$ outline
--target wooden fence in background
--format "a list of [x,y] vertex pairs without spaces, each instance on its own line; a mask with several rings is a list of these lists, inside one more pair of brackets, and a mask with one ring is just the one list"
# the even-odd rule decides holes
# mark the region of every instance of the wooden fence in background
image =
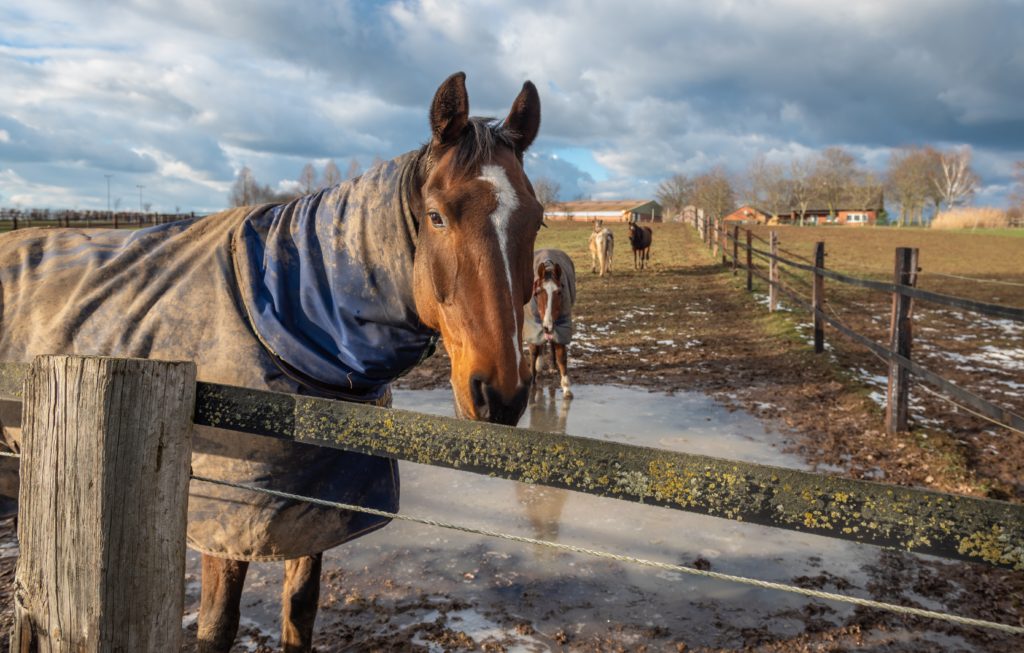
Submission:
[[[913,360],[913,301],[918,300],[988,316],[1024,323],[1024,309],[983,302],[922,290],[916,287],[919,257],[917,248],[896,248],[893,281],[889,283],[858,278],[825,268],[825,242],[816,243],[813,261],[798,261],[795,254],[780,255],[777,232],[771,231],[769,241],[754,235],[750,229],[745,229],[745,238],[740,237],[741,227],[735,224],[731,232],[719,221],[694,217],[694,225],[717,261],[720,251],[723,265],[731,265],[735,275],[741,268],[746,272],[746,288],[752,291],[754,277],[763,280],[769,287],[769,310],[776,311],[779,292],[812,315],[814,351],[818,353],[824,352],[824,328],[825,323],[887,362],[889,367],[887,388],[885,425],[888,432],[906,431],[908,427],[910,383],[911,374],[982,417],[999,425],[1024,434],[1024,417],[1006,408],[995,404],[957,385]],[[892,301],[888,344],[878,343],[859,333],[826,311],[825,278],[844,284],[890,294]],[[800,295],[782,281],[780,273],[788,269],[812,274],[812,291],[810,297]],[[754,257],[769,264],[767,272],[754,265]],[[767,249],[754,247],[755,240],[765,245]],[[745,261],[741,262],[740,250],[745,254]]]
[[64,227],[107,228],[135,228],[172,222],[196,216],[195,213],[177,213],[169,214],[122,211],[113,212],[105,211],[92,211],[0,208],[0,232],[35,227]]

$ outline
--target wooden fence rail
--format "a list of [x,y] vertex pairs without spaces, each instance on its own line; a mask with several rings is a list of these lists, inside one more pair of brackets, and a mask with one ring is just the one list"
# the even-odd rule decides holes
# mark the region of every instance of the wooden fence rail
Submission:
[[[196,389],[194,423],[243,432],[388,457],[576,491],[830,537],[1024,570],[1024,506],[998,501],[954,495],[769,466],[592,439],[419,414],[317,398],[199,383]],[[0,395],[9,396],[19,392],[26,365],[0,363]]]
[[[737,230],[730,236],[734,241],[734,252],[743,247],[747,255],[746,267],[749,279],[751,274],[765,281],[770,289],[770,310],[774,311],[776,306],[775,291],[782,291],[795,303],[809,312],[813,318],[814,348],[817,353],[824,352],[824,335],[823,326],[826,322],[845,336],[865,347],[889,364],[885,424],[889,432],[905,431],[908,427],[910,380],[911,373],[991,421],[1024,434],[1024,417],[962,388],[911,359],[912,325],[912,300],[916,299],[998,318],[1024,322],[1024,309],[966,299],[915,288],[917,272],[917,249],[898,248],[896,269],[892,283],[861,279],[826,269],[824,242],[816,243],[814,264],[806,264],[779,255],[778,236],[774,230],[770,236],[770,252],[754,247],[748,230],[747,243],[740,244]],[[825,311],[824,281],[828,278],[844,284],[892,294],[893,305],[888,346],[877,343],[857,332]],[[780,264],[809,273],[812,277],[812,293],[809,301],[785,286],[779,276]],[[769,261],[770,271],[766,277],[753,266],[752,254]],[[738,254],[734,254],[733,266],[738,265]],[[753,289],[748,281],[748,291]]]

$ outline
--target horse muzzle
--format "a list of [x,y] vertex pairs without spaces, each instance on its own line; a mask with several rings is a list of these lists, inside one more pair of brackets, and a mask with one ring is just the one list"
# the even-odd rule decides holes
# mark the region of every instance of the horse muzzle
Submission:
[[524,412],[528,402],[530,385],[521,383],[510,400],[506,400],[498,390],[490,385],[481,377],[474,375],[470,380],[471,397],[475,411],[477,420],[512,426],[516,425]]

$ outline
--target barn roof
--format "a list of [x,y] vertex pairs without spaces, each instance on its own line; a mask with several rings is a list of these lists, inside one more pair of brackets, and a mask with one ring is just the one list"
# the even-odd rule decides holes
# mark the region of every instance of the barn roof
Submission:
[[583,214],[593,212],[622,212],[649,205],[654,200],[580,200],[554,203],[545,208],[548,212],[557,213],[579,213]]

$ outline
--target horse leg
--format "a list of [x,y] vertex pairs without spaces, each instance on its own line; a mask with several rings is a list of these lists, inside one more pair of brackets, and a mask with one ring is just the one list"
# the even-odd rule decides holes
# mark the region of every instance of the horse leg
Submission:
[[235,639],[239,625],[240,613],[240,601],[246,573],[249,565],[248,561],[236,561],[202,554],[201,598],[198,622],[197,645],[197,653],[228,653]]
[[532,375],[531,382],[536,382],[537,375],[539,375],[542,361],[540,357],[541,355],[541,346],[533,344],[529,344],[529,350],[531,358],[531,363]]
[[282,594],[282,627],[281,646],[284,653],[309,653],[312,648],[312,639],[320,592],[320,579],[322,564],[322,553],[285,561],[285,576]]
[[567,368],[567,355],[568,345],[562,344],[554,344],[552,348],[554,357],[561,377],[561,387],[563,391],[563,397],[570,400],[573,396],[570,385]]

